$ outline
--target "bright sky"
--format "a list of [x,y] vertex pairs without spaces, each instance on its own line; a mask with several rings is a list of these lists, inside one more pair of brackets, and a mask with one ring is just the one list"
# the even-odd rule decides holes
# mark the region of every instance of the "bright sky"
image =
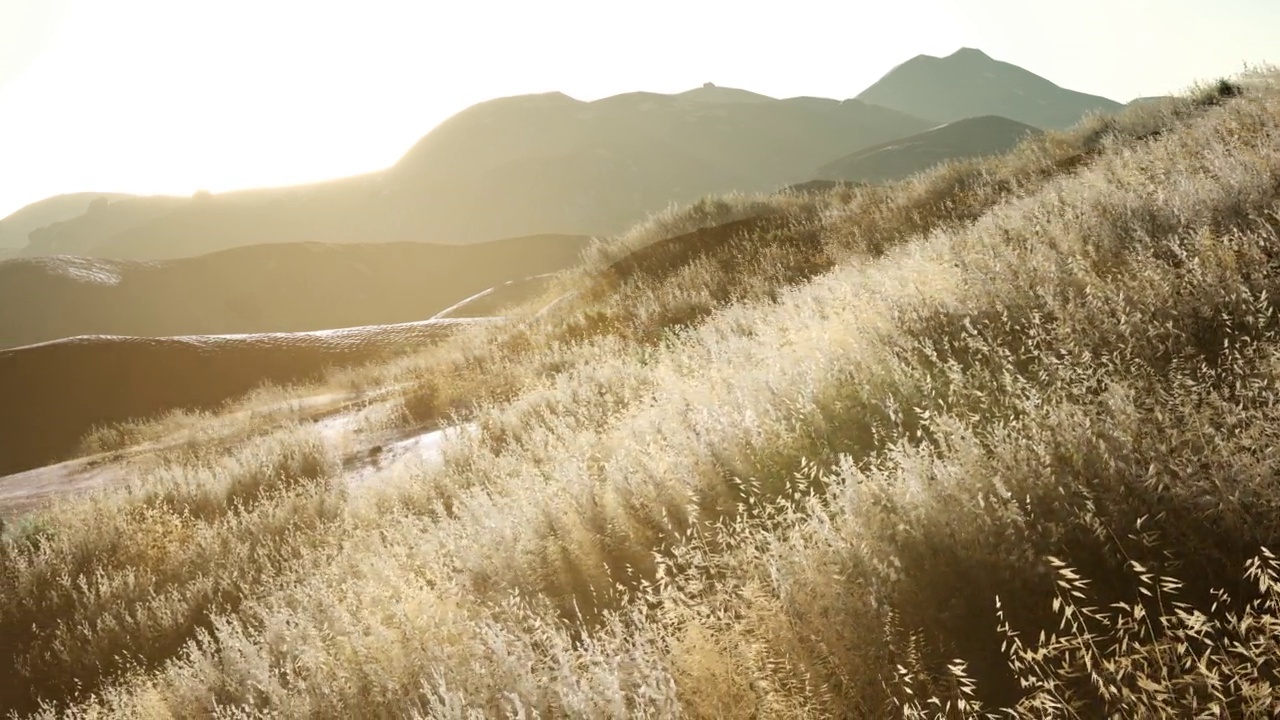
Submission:
[[734,0],[650,0],[620,4],[588,0],[364,0],[0,0],[0,216],[48,195],[86,190],[177,194],[304,182],[366,172],[390,165],[435,124],[473,103],[499,96],[558,90],[585,101],[632,90],[679,92],[709,81],[781,97],[811,95],[845,99],[855,95],[895,65],[917,54],[945,55],[962,46],[976,47],[1068,87],[1121,100],[1179,90],[1193,81],[1236,73],[1247,62],[1275,61],[1280,27],[1278,0],[1080,0],[1053,3],[1022,0],[883,0],[879,3],[807,0],[755,4]]

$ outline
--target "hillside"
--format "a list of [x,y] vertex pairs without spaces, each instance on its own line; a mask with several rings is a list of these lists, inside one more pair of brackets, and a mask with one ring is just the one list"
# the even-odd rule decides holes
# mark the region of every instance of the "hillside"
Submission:
[[93,202],[100,198],[107,202],[119,200],[130,196],[118,193],[76,193],[55,196],[27,205],[0,220],[0,250],[22,248],[28,244],[28,235],[33,231],[46,226],[75,218],[85,213]]
[[265,384],[285,385],[316,380],[328,370],[356,365],[428,345],[479,319],[465,320],[438,320],[304,333],[272,333],[248,335],[147,338],[112,336],[85,336],[0,351],[0,395],[7,399],[0,409],[0,477],[62,460],[74,454],[80,443],[94,428],[154,418],[175,410],[211,411]]
[[863,149],[820,167],[815,175],[818,179],[875,182],[902,179],[945,161],[1006,153],[1029,135],[1038,134],[1041,130],[1019,122],[995,116],[982,116],[954,121],[930,130]]
[[1168,96],[1145,96],[1143,97],[1135,98],[1128,103],[1129,106],[1152,103],[1166,102],[1171,98]]
[[921,117],[927,117],[946,122],[987,115],[997,115],[1043,129],[1062,129],[1073,125],[1089,112],[1115,112],[1123,107],[1120,103],[1101,97],[1063,88],[1036,74],[1012,64],[996,60],[977,49],[963,48],[943,58],[926,55],[919,55],[899,65],[856,97],[861,100]]
[[[379,389],[338,442],[312,417],[221,413],[192,428],[199,446],[145,450],[119,463],[132,482],[10,519],[0,542],[0,708],[22,717],[423,717],[874,718],[967,717],[1271,718],[1280,714],[1280,489],[1280,217],[1280,75],[1217,85],[1033,137],[1007,155],[959,160],[901,181],[757,198],[710,200],[651,218],[588,251],[585,264],[554,279],[569,299],[518,321],[458,329],[397,359],[350,370],[340,384]],[[388,424],[421,449],[443,427],[459,431],[413,462],[352,476],[352,449],[379,454]],[[334,377],[288,391],[298,404],[334,392]],[[24,372],[56,370],[51,360],[34,361]],[[358,427],[376,415],[378,433]],[[48,408],[23,404],[33,419]]]
[[602,235],[619,232],[672,203],[689,203],[709,194],[770,190],[788,183],[809,180],[814,167],[865,146],[926,129],[935,122],[859,102],[796,98],[779,100],[728,88],[702,89],[680,94],[631,93],[585,103],[558,93],[501,98],[468,108],[436,127],[388,170],[302,187],[242,191],[198,198],[112,202],[100,216],[78,218],[37,232],[24,255],[62,254],[144,260],[186,257],[244,245],[289,242],[367,243],[398,242],[466,243],[541,233]]
[[121,335],[145,337],[204,334],[290,332],[420,321],[471,295],[508,281],[562,270],[576,263],[589,237],[546,235],[514,238],[465,246],[404,243],[338,245],[315,243],[275,244],[241,247],[191,258],[148,262],[69,257],[18,258],[0,261],[0,349],[82,335]]

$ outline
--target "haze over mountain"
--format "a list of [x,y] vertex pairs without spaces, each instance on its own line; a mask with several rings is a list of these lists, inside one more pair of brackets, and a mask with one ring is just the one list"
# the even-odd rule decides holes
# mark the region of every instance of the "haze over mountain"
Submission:
[[975,48],[962,48],[945,57],[919,55],[899,65],[858,95],[858,99],[922,117],[930,117],[945,122],[986,115],[998,115],[1044,129],[1065,129],[1091,111],[1115,112],[1124,107],[1121,103],[1099,96],[1062,88],[1051,81],[1015,65],[997,60]]
[[514,238],[465,246],[406,243],[333,245],[316,243],[270,244],[237,248],[192,258],[147,262],[67,257],[16,258],[0,262],[0,349],[83,335],[163,336],[307,331],[424,320],[464,298],[500,284],[566,268],[577,261],[589,237],[546,235]]
[[[826,176],[832,163],[861,150],[932,129],[940,123],[976,116],[998,115],[1042,128],[1067,126],[1091,110],[1115,111],[1120,103],[1066,89],[1025,70],[967,48],[941,59],[922,55],[901,64],[853,100],[798,97],[783,99],[711,84],[676,94],[632,92],[585,103],[560,93],[515,96],[479,103],[440,123],[388,170],[310,185],[177,197],[133,197],[97,204],[88,212],[29,231],[30,243],[18,253],[27,256],[61,254],[128,259],[160,259],[192,256],[243,245],[285,242],[395,242],[466,243],[533,234],[611,234],[623,230],[655,210],[715,193],[769,190]],[[983,140],[947,136],[933,154],[947,157],[989,152]],[[923,160],[894,160],[915,171]],[[896,170],[876,177],[900,177]]]
[[741,90],[708,86],[680,94],[630,93],[585,103],[557,93],[501,98],[471,107],[436,127],[387,171],[306,186],[243,191],[196,198],[133,198],[35,233],[24,255],[57,253],[128,259],[185,257],[237,246],[273,242],[368,242],[415,241],[461,243],[540,233],[603,234],[619,232],[672,202],[689,202],[716,192],[765,190],[810,179],[815,167],[859,148],[932,127],[937,122],[854,100],[841,101],[803,97],[779,100]]
[[104,193],[84,192],[55,196],[27,205],[0,220],[0,249],[23,248],[28,244],[28,235],[34,230],[83,215],[94,201],[102,198],[101,202],[109,202],[131,196],[119,193]]
[[118,233],[151,221],[188,203],[190,198],[167,196],[139,196],[121,195],[113,199],[109,196],[96,197],[80,214],[39,227],[29,232],[27,242],[19,251],[19,255],[88,255],[87,249],[93,247]]
[[819,168],[817,174],[818,179],[875,182],[901,179],[949,160],[999,154],[1011,149],[1028,136],[1041,133],[1037,128],[1006,118],[995,116],[982,116],[959,120],[907,137],[898,139],[860,150]]

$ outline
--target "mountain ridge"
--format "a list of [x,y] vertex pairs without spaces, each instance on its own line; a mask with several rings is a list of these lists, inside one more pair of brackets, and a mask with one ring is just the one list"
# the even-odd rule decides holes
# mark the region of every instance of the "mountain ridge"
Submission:
[[[972,48],[962,48],[944,59],[921,55],[900,64],[857,97],[841,100],[803,96],[782,99],[710,83],[680,93],[627,92],[588,102],[558,91],[496,98],[472,105],[449,117],[409,147],[397,162],[383,171],[302,186],[243,190],[200,198],[133,199],[109,203],[100,216],[83,215],[33,231],[21,255],[66,254],[133,259],[160,259],[191,256],[243,245],[285,242],[396,242],[467,243],[542,233],[601,235],[616,234],[663,207],[731,191],[760,192],[815,180],[815,170],[860,150],[970,116],[998,115],[1043,128],[1065,126],[1091,111],[1119,109],[1119,103],[1063,88],[1037,75]],[[1012,78],[961,103],[953,95],[988,83],[987,74]],[[940,91],[912,77],[942,67],[946,88]],[[1025,112],[1027,103],[1048,108]]]

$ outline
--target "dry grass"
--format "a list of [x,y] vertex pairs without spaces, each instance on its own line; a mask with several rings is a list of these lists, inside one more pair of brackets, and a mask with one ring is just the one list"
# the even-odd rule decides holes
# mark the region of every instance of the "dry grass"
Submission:
[[734,201],[660,219],[623,242],[631,253],[712,221],[768,215],[781,220],[766,231],[716,239],[718,249],[657,270],[619,274],[608,250],[562,281],[580,294],[540,318],[461,335],[417,356],[342,376],[349,386],[394,388],[390,402],[371,404],[354,426],[364,433],[472,419],[479,435],[449,443],[444,468],[421,467],[357,495],[346,492],[331,448],[304,424],[149,469],[131,490],[67,503],[26,521],[0,541],[0,703],[21,715],[81,717],[1272,717],[1276,714],[1280,570],[1269,550],[1280,541],[1280,318],[1280,87],[1257,79],[1241,97],[1217,87],[1029,142],[1004,158],[952,164],[898,184],[838,190],[821,197]]

